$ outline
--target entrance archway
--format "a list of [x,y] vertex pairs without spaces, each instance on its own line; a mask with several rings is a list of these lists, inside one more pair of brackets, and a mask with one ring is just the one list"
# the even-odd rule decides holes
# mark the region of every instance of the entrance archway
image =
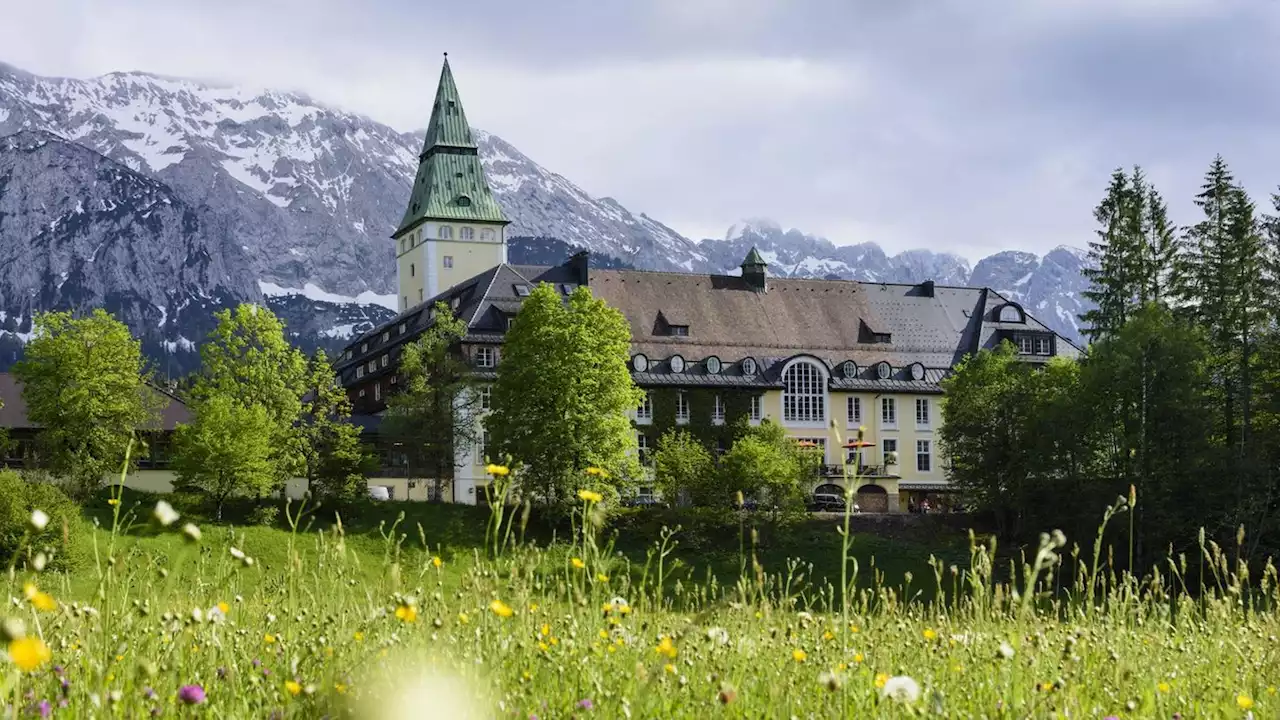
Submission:
[[888,512],[888,495],[885,488],[875,485],[865,485],[857,489],[856,502],[862,512],[870,512],[883,513]]
[[834,495],[840,497],[844,497],[844,490],[840,485],[829,483],[822,484],[815,488],[813,492],[814,495]]

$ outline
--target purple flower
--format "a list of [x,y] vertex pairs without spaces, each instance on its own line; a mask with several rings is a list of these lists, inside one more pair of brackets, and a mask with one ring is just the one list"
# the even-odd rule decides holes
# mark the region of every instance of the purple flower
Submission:
[[145,687],[143,690],[144,697],[148,699],[155,699],[156,695],[155,691],[150,687]]
[[206,700],[205,692],[201,686],[192,684],[194,685],[185,685],[181,687],[178,693],[179,700],[186,704],[201,704]]
[[591,699],[586,699],[584,698],[577,703],[577,707],[587,710],[593,710],[594,705]]
[[38,705],[38,711],[41,718],[49,717],[52,713],[52,706],[48,700],[42,700]]
[[253,667],[257,668],[260,667],[261,663],[260,659],[255,658],[252,662]]
[[52,669],[55,674],[61,676],[65,671],[62,665],[55,665]]

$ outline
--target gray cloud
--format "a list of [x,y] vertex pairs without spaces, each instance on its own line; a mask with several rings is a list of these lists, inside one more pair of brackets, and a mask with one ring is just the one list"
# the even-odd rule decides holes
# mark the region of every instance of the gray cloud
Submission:
[[1280,179],[1280,141],[1272,140],[1280,105],[1268,82],[1277,62],[1278,3],[1268,0],[787,0],[565,0],[450,3],[428,8],[409,0],[260,0],[0,1],[0,59],[39,73],[82,76],[132,68],[299,90],[405,129],[425,126],[442,50],[450,52],[470,118],[595,194],[611,196],[694,237],[719,236],[736,219],[763,215],[841,243],[876,240],[891,251],[921,246],[975,257],[1002,249],[1046,250],[1060,243],[1084,245],[1092,236],[1091,210],[1114,166],[1142,163],[1166,193],[1179,222],[1195,221],[1190,198],[1211,156],[1220,151],[1260,200]]

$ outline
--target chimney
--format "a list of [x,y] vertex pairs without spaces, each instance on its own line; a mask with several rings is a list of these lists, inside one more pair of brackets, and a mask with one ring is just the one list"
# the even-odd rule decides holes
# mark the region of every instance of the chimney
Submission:
[[585,286],[589,286],[589,250],[581,250],[570,257],[566,264],[572,272],[576,283]]
[[757,292],[767,292],[767,264],[754,246],[753,246],[741,265],[742,276],[749,288]]

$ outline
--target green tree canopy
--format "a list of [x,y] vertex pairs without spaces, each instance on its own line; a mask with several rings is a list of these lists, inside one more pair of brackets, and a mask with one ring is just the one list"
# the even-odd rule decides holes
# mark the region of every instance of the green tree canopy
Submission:
[[478,433],[477,419],[482,411],[481,388],[458,349],[458,344],[466,333],[466,323],[455,315],[446,303],[438,302],[433,309],[434,323],[418,340],[404,347],[398,367],[398,391],[389,396],[381,428],[382,436],[405,451],[413,467],[429,474],[435,484],[432,499],[443,499],[443,485],[454,477],[460,453],[477,441]]
[[569,500],[577,489],[587,485],[585,472],[590,466],[605,469],[615,490],[637,479],[636,441],[629,414],[642,401],[642,392],[633,384],[628,368],[630,328],[622,314],[592,296],[588,288],[579,286],[565,301],[553,285],[541,284],[530,292],[508,332],[492,395],[492,412],[486,420],[496,449],[522,466],[524,490],[540,501],[556,504]]
[[[99,308],[86,317],[77,318],[63,311],[37,315],[34,336],[25,348],[24,359],[15,365],[14,373],[21,382],[29,419],[42,427],[39,438],[43,458],[50,471],[69,481],[74,492],[85,495],[100,487],[108,473],[120,472],[130,440],[141,430],[153,424],[163,404],[164,396],[145,387],[148,376],[139,345],[126,326]],[[136,447],[130,462],[139,454]]]
[[659,438],[652,456],[656,485],[665,500],[671,504],[684,499],[695,505],[708,505],[723,504],[722,490],[711,454],[702,443],[686,430],[670,429]]
[[224,393],[216,393],[199,402],[193,424],[179,426],[176,434],[173,466],[179,481],[176,485],[178,489],[193,489],[201,491],[212,501],[220,518],[224,502],[233,495],[263,496],[277,487],[278,470],[275,463],[278,455],[272,445],[274,424],[266,408],[260,405],[247,405]]
[[720,483],[715,504],[732,504],[740,491],[747,498],[754,498],[780,508],[791,509],[803,505],[807,482],[813,479],[816,464],[820,461],[816,452],[801,448],[794,439],[788,436],[782,426],[765,418],[756,426],[743,425],[731,448],[720,459]]
[[308,392],[305,396],[299,429],[299,446],[309,490],[322,498],[348,502],[363,496],[366,487],[365,476],[374,459],[361,442],[360,429],[350,422],[351,405],[345,390],[339,385],[326,354],[320,349],[308,364]]

